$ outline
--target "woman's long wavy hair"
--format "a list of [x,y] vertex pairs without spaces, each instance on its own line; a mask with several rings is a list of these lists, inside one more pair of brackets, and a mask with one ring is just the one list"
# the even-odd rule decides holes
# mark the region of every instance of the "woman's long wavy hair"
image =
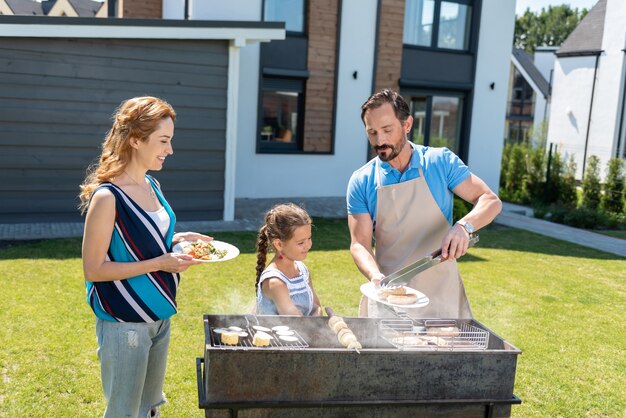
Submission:
[[112,127],[106,136],[102,146],[102,151],[98,163],[91,165],[87,170],[87,175],[80,187],[80,200],[79,209],[83,215],[88,206],[91,197],[96,188],[103,183],[110,181],[121,174],[130,160],[132,155],[131,139],[138,139],[143,142],[147,141],[148,137],[156,130],[158,125],[163,119],[168,117],[175,121],[176,114],[173,108],[166,101],[154,97],[147,96],[143,97],[136,97],[122,102],[114,114]]
[[269,249],[275,250],[271,242],[276,239],[283,241],[289,240],[293,235],[294,231],[298,227],[312,224],[312,220],[307,212],[299,206],[292,203],[287,203],[275,206],[266,213],[264,225],[260,229],[258,233],[257,244],[257,255],[256,278],[255,289],[258,291],[260,277],[266,266],[266,260]]

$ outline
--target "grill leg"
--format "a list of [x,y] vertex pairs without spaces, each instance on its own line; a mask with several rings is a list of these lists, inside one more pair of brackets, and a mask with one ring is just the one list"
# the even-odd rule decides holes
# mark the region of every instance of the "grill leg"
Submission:
[[485,417],[488,418],[493,418],[494,408],[494,404],[492,403],[490,403],[486,405]]

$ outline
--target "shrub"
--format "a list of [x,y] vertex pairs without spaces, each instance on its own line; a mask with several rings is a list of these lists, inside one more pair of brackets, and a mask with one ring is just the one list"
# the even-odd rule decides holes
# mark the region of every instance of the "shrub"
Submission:
[[568,163],[564,168],[564,172],[558,192],[558,201],[564,205],[570,207],[576,207],[577,205],[576,178],[575,180],[576,168],[576,164],[574,159],[574,155],[570,155]]
[[545,153],[543,148],[535,148],[534,149],[530,149],[526,157],[526,172],[522,187],[522,193],[526,201],[533,202],[538,202],[543,199],[544,191],[545,163]]
[[594,210],[598,208],[599,206],[601,195],[601,188],[599,176],[599,158],[594,155],[589,157],[582,184],[583,191],[582,196],[581,206]]
[[511,152],[513,145],[509,143],[504,145],[502,157],[501,161],[500,182],[500,189],[504,189],[506,182],[506,174],[508,170],[508,165]]
[[613,158],[609,160],[607,167],[606,180],[604,187],[604,193],[601,199],[601,207],[608,212],[619,213],[623,211],[622,195],[624,187],[623,159]]
[[518,201],[519,202],[523,200],[522,191],[522,183],[525,172],[525,156],[524,147],[521,145],[513,145],[509,158],[507,171],[506,174],[505,189],[507,197],[514,201]]
[[550,166],[550,170],[549,174],[546,179],[546,191],[544,199],[545,203],[556,203],[559,199],[559,195],[561,187],[563,167],[563,163],[559,152],[555,151],[553,154],[549,164]]
[[455,195],[453,202],[453,223],[455,223],[466,215],[472,209],[472,205],[459,197]]

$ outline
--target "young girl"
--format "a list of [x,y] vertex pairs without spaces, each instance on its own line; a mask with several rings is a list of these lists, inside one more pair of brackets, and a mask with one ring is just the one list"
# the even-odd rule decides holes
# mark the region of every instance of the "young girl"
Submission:
[[[281,204],[268,211],[265,216],[265,223],[259,230],[257,245],[257,252],[258,256],[256,284],[257,302],[257,313],[267,315],[321,316],[321,310],[320,303],[312,284],[309,272],[303,262],[312,246],[311,233],[311,219],[307,212],[295,204]],[[276,253],[266,269],[266,257],[270,245]]]
[[171,106],[163,100],[152,97],[136,97],[122,103],[115,115],[113,125],[104,142],[98,165],[94,166],[81,186],[81,209],[86,216],[82,251],[87,300],[96,317],[96,328],[102,383],[107,401],[104,417],[152,417],[158,415],[158,406],[166,401],[162,392],[170,332],[170,317],[176,313],[176,293],[180,278],[178,274],[197,262],[188,255],[171,253],[171,246],[181,241],[212,240],[207,236],[190,232],[174,233],[175,217],[157,182],[147,171],[160,171],[168,157],[173,154],[172,143],[176,114]]

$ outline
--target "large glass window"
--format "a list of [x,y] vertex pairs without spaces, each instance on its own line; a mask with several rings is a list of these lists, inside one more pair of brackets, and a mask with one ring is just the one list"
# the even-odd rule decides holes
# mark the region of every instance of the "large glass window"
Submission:
[[264,21],[276,21],[285,22],[287,31],[294,32],[304,32],[304,6],[305,0],[264,0]]
[[262,110],[258,148],[260,152],[290,152],[302,150],[302,128],[304,117],[304,81],[295,79],[265,78],[263,82],[261,105]]
[[435,0],[419,0],[415,1],[407,0],[406,5],[404,24],[403,43],[421,46],[431,46],[434,14],[434,10]]
[[414,121],[409,137],[414,143],[422,145],[437,147],[446,147],[458,154],[460,151],[460,138],[462,107],[462,97],[454,96],[422,95],[424,96],[416,95],[412,96],[404,96],[409,104]]
[[469,36],[471,24],[471,0],[406,0],[404,25],[403,40],[404,44],[433,48],[464,50],[469,49]]
[[468,48],[468,34],[470,25],[469,18],[469,6],[451,2],[443,1],[441,5],[439,21],[438,42],[438,47],[451,49],[464,50]]

